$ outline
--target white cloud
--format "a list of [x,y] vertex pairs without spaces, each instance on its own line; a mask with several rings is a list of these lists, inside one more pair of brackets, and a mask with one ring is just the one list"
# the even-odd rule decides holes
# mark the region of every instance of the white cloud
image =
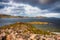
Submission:
[[20,4],[10,1],[9,3],[0,3],[0,4],[4,4],[5,6],[6,7],[2,9],[1,8],[0,13],[12,15],[17,16],[21,15],[19,16],[23,15],[21,16],[35,16],[33,17],[38,16],[39,16],[52,17],[56,17],[60,16],[59,13],[49,13],[49,11],[47,9],[43,10],[37,7],[34,7],[28,4],[24,4],[20,3]]
[[59,13],[47,13],[41,16],[52,17],[58,17],[59,15]]

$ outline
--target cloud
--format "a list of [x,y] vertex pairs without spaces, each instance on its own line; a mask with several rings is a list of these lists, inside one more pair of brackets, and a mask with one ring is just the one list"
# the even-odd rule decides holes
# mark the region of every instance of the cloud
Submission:
[[60,13],[55,13],[50,11],[54,9],[57,7],[51,8],[51,10],[49,9],[42,9],[38,7],[30,5],[31,4],[18,3],[11,1],[9,2],[0,2],[0,4],[4,5],[4,8],[2,9],[0,9],[0,13],[5,14],[17,16],[28,16],[32,17],[39,16],[52,17],[59,17],[60,15]]
[[[45,3],[43,4],[41,3],[42,0],[40,1],[40,0],[2,0],[4,2],[4,1],[8,1],[9,2],[12,1],[17,3],[24,3],[24,4],[27,4],[41,8],[41,9],[48,9],[48,8],[52,8],[53,6],[55,7],[54,4],[56,4],[56,1],[58,3],[58,2],[60,3],[60,0],[47,0],[47,1],[43,0],[43,2],[48,2],[48,3],[46,3],[46,4]],[[44,5],[45,4],[45,5]]]
[[42,4],[46,4],[51,2],[51,0],[40,0],[38,1]]
[[8,2],[10,0],[0,0],[0,2]]
[[52,17],[59,17],[59,13],[47,13],[41,16]]
[[43,10],[43,11],[37,7],[34,7],[28,4],[24,4],[20,3],[22,4],[14,3],[12,1],[8,3],[1,3],[5,5],[5,8],[1,9],[0,11],[5,14],[16,15],[23,15],[23,14],[27,16],[27,15],[34,14],[42,13],[43,12],[48,10]]

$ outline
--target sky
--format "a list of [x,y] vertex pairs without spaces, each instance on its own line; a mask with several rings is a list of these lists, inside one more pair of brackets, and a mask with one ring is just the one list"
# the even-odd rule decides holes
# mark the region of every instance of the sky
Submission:
[[5,14],[15,16],[26,16],[33,17],[40,16],[49,17],[53,17],[60,18],[60,0],[0,0],[0,14]]

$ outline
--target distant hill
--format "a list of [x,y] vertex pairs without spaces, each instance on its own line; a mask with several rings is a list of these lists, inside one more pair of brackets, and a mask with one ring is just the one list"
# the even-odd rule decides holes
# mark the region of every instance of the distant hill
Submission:
[[47,17],[39,16],[34,17],[22,16],[13,16],[5,14],[0,14],[0,18],[45,18]]
[[49,22],[28,22],[26,23],[32,24],[36,24],[45,25],[49,24]]
[[48,17],[41,16],[37,16],[34,18],[46,18]]
[[48,29],[47,31],[41,30],[36,28],[30,24],[19,22],[17,23],[8,25],[0,27],[0,29],[2,29],[13,28],[13,30],[22,30],[22,33],[27,33],[28,32],[36,34],[50,34],[52,32],[48,32]]
[[21,16],[13,16],[4,14],[0,14],[0,18],[24,18]]

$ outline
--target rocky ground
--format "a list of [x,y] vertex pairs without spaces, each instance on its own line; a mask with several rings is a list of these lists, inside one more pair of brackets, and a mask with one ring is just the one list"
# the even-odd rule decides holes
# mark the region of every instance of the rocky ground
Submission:
[[19,22],[17,22],[17,23],[4,26],[0,27],[0,40],[60,40],[60,34],[54,34],[48,31],[49,32],[41,30],[36,28],[30,24]]

